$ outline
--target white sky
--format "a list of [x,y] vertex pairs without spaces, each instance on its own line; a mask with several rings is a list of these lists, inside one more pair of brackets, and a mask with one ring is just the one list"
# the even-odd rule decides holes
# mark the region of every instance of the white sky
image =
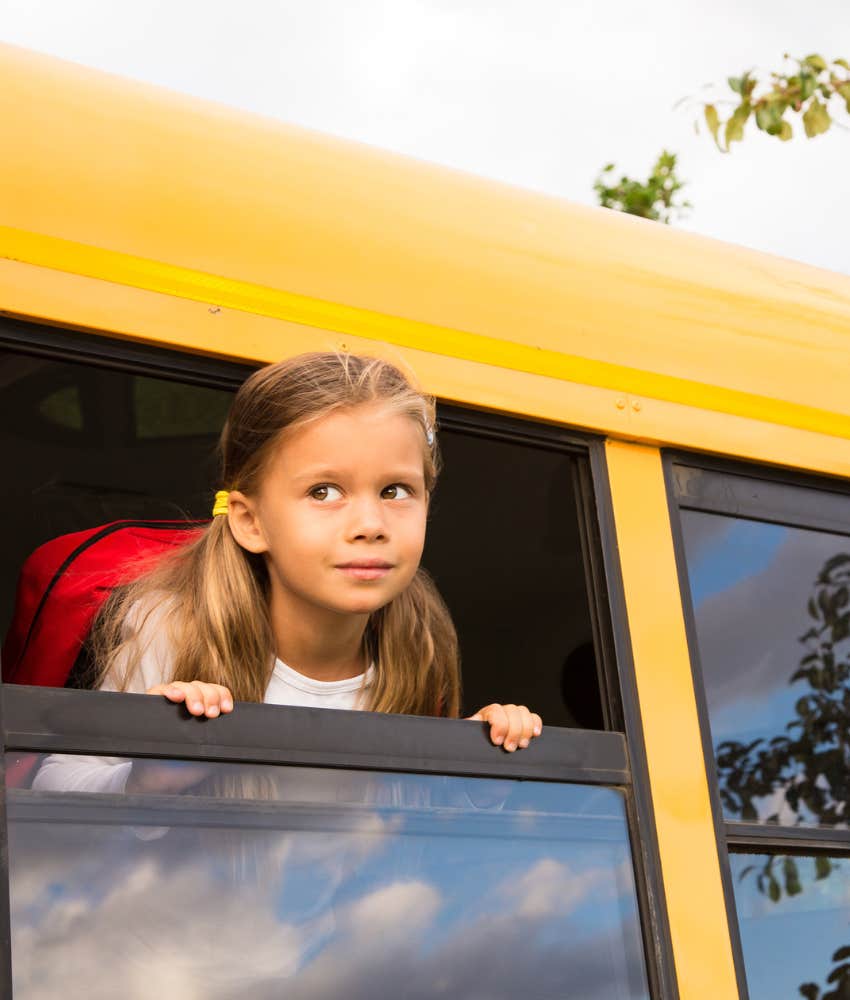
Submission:
[[836,129],[811,141],[799,137],[784,145],[749,128],[746,140],[729,155],[720,155],[706,135],[694,135],[694,112],[672,108],[677,100],[749,67],[778,68],[783,52],[850,58],[850,0],[656,0],[650,5],[625,0],[284,0],[0,0],[0,39],[93,66],[580,202],[595,203],[592,184],[599,169],[611,160],[630,175],[644,177],[662,147],[677,152],[694,211],[678,226],[850,274],[850,132]]

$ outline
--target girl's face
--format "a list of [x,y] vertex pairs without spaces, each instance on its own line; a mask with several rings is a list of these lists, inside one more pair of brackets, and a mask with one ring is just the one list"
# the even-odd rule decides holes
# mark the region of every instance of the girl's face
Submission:
[[231,525],[240,545],[266,556],[272,588],[272,602],[283,600],[292,610],[315,608],[345,614],[368,614],[385,605],[408,586],[419,564],[424,542],[428,500],[424,482],[422,429],[408,416],[394,412],[379,404],[363,404],[328,415],[286,434],[264,473],[256,496],[231,495]]

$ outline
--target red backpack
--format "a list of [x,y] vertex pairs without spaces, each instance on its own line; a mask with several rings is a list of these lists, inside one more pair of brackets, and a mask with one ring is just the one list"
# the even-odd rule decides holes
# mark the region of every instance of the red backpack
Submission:
[[[94,618],[116,584],[124,583],[174,547],[189,543],[206,521],[146,521],[126,520],[58,537],[40,546],[25,561],[20,572],[12,622],[2,647],[2,681],[9,683],[60,687],[68,685],[79,686],[78,679],[86,676],[86,644]],[[42,755],[23,754],[6,761],[6,782],[8,787],[28,787]]]
[[187,545],[207,521],[148,521],[126,520],[58,537],[42,545],[27,558],[20,572],[13,618],[2,648],[2,679],[8,683],[62,687],[72,681],[83,655],[94,618],[114,587],[131,579],[135,566],[140,571],[176,546]]

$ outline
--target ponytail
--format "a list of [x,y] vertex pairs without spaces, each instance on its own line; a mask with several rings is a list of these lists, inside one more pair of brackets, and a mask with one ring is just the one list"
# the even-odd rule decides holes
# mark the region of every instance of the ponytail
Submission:
[[273,644],[266,597],[267,574],[262,559],[243,550],[234,540],[226,517],[216,517],[192,542],[113,594],[96,622],[92,641],[101,683],[107,675],[122,690],[138,668],[147,645],[139,637],[153,635],[147,625],[153,613],[162,613],[172,650],[167,681],[199,681],[227,686],[237,700],[262,702],[273,665]]

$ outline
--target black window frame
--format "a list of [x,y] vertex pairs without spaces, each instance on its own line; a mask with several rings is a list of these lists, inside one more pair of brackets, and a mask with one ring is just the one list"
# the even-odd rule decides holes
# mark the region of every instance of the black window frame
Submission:
[[[464,406],[439,403],[440,427],[583,457],[576,465],[576,487],[586,580],[606,731],[550,728],[528,748],[512,756],[490,745],[481,728],[438,719],[244,705],[231,717],[212,721],[228,728],[232,743],[211,743],[208,722],[186,717],[181,708],[141,696],[2,685],[0,721],[5,751],[65,752],[263,763],[280,763],[613,785],[624,792],[647,979],[652,1000],[679,1000],[634,672],[603,438],[587,432]],[[216,388],[236,389],[257,367],[85,332],[47,328],[30,322],[0,318],[0,347],[42,357]],[[12,995],[4,772],[0,776],[0,995]],[[326,721],[281,746],[281,712],[319,712]],[[117,699],[108,711],[101,710],[102,698]],[[382,733],[379,744],[370,733]],[[145,736],[157,731],[157,740]]]
[[[770,853],[794,855],[826,855],[850,858],[850,830],[810,827],[797,827],[754,821],[727,821],[724,816],[716,770],[704,673],[700,656],[682,523],[679,512],[688,510],[850,536],[850,525],[837,519],[832,507],[837,496],[850,500],[850,481],[836,477],[817,476],[776,467],[755,465],[689,451],[665,450],[662,457],[670,517],[705,765],[740,1000],[750,1000],[729,853]],[[702,482],[703,489],[683,493],[675,475],[678,467],[709,473],[712,479]],[[745,483],[756,485],[755,496],[747,494]],[[759,487],[765,500],[757,500]],[[734,486],[745,487],[735,493]]]

